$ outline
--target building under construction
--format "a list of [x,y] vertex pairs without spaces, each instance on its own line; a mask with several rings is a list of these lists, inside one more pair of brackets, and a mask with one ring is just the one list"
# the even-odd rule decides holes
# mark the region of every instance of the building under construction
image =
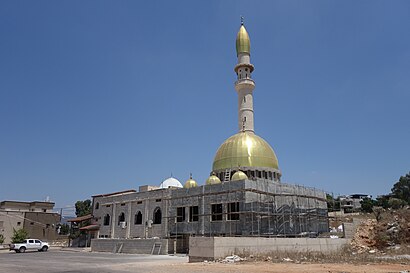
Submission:
[[166,180],[158,187],[142,186],[138,192],[134,190],[93,196],[93,214],[95,222],[89,229],[99,228],[93,235],[98,238],[137,239],[157,238],[174,240],[174,251],[187,252],[189,238],[193,236],[225,236],[294,237],[298,236],[311,237],[328,230],[326,195],[323,191],[300,186],[281,183],[281,173],[276,155],[271,146],[262,138],[255,134],[254,123],[253,92],[255,85],[252,75],[254,68],[250,61],[250,39],[242,21],[236,40],[237,63],[234,69],[237,76],[235,86],[238,96],[238,133],[226,139],[218,149],[215,156],[210,177],[206,180],[205,185],[199,186],[192,177],[185,182],[184,186],[176,179],[172,177]]
[[[242,180],[212,185],[206,185],[190,188],[176,188],[172,187],[159,189],[146,186],[140,187],[139,193],[133,190],[110,194],[93,196],[93,212],[94,218],[99,227],[95,237],[101,238],[124,239],[141,239],[156,238],[176,240],[177,244],[176,252],[187,252],[189,236],[235,236],[284,237],[313,237],[328,230],[327,209],[325,195],[323,191],[305,187],[280,183],[273,183],[268,180],[257,179],[255,180]],[[175,251],[171,245],[170,253]]]

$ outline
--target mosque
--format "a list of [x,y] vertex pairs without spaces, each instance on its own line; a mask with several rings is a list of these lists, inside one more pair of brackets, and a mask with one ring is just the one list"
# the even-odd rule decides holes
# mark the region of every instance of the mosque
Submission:
[[158,186],[140,186],[138,191],[130,190],[93,196],[93,212],[94,246],[104,239],[119,239],[123,240],[157,238],[173,240],[177,252],[187,252],[189,238],[193,236],[211,237],[216,236],[294,237],[299,236],[311,237],[328,231],[326,196],[323,191],[307,187],[282,183],[278,160],[272,147],[262,138],[255,133],[254,126],[253,91],[256,85],[251,75],[255,68],[250,59],[251,48],[249,35],[242,21],[236,40],[237,63],[234,68],[237,78],[234,86],[238,96],[238,132],[223,142],[217,150],[210,175],[203,185],[199,185],[191,176],[183,185],[174,177],[167,178]]

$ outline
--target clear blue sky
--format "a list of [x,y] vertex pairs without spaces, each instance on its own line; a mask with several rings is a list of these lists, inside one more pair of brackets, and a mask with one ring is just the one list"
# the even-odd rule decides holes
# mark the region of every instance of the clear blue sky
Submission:
[[252,62],[255,66],[253,77],[256,82],[254,97],[256,133],[266,139],[276,151],[284,181],[315,187],[337,194],[364,193],[375,195],[388,193],[396,180],[410,170],[410,1],[242,1],[0,1],[0,200],[42,200],[48,195],[60,208],[96,194],[137,188],[145,184],[157,185],[171,174],[183,182],[192,174],[201,185],[209,174],[215,152],[222,142],[237,131],[237,96],[234,90],[235,40],[242,14],[251,39]]

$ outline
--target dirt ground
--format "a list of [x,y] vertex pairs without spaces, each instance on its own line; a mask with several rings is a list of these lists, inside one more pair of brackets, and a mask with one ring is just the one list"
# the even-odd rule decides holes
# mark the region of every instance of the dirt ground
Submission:
[[265,272],[278,273],[344,273],[396,273],[410,271],[410,265],[396,264],[371,264],[363,265],[341,264],[333,264],[329,263],[325,264],[305,264],[283,263],[259,262],[254,263],[237,263],[233,264],[211,263],[201,263],[179,264],[165,267],[163,271],[167,273],[176,272],[184,273],[193,272],[204,272],[251,273],[261,273]]

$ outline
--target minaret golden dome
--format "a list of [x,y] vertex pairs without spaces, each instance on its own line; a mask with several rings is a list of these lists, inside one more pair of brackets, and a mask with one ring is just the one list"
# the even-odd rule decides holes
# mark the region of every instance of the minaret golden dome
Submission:
[[236,40],[236,51],[238,56],[241,53],[246,53],[250,54],[250,39],[248,33],[245,28],[243,24],[242,24],[238,32]]

